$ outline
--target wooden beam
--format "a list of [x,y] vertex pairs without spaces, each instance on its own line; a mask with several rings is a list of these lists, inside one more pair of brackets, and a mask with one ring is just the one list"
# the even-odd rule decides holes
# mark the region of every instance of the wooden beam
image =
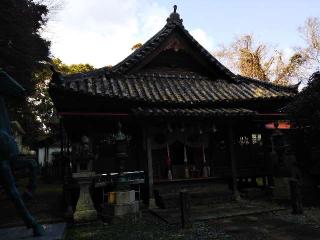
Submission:
[[58,112],[58,115],[63,116],[129,116],[129,113],[118,113],[102,112]]

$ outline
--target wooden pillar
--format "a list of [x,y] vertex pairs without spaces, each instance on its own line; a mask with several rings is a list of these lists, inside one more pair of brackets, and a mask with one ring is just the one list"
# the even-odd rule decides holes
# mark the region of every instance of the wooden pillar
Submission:
[[71,153],[70,155],[70,140],[68,132],[66,136],[66,140],[67,144],[66,142],[67,148],[67,155],[70,160]]
[[228,144],[229,154],[231,165],[232,183],[233,188],[233,192],[235,200],[239,200],[240,198],[237,181],[237,173],[236,156],[234,144],[235,138],[234,140],[233,125],[230,123],[227,128],[228,136]]
[[64,178],[64,182],[65,181],[72,176],[71,161],[71,157],[70,146],[71,148],[70,142],[70,138],[68,132],[66,135],[67,154],[67,157],[63,159]]
[[60,127],[59,125],[60,129],[60,151],[61,157],[64,156],[64,137],[63,126],[62,119],[60,116],[60,123],[59,121],[60,125],[59,123]]
[[[58,165],[59,171],[62,171],[60,172],[64,173],[65,169],[64,163],[62,167],[61,162],[64,161],[64,131],[63,127],[62,118],[60,118],[60,154],[59,167]],[[63,182],[64,180],[64,174],[60,174],[62,175],[60,176]]]
[[148,190],[148,204],[149,208],[155,208],[154,190],[153,187],[153,170],[152,151],[151,140],[151,136],[149,136],[149,131],[148,131],[144,128],[143,136],[146,149],[147,159],[146,157],[147,162],[146,166],[147,174],[146,182]]
[[290,191],[291,195],[292,213],[295,214],[303,214],[302,196],[301,195],[300,184],[298,180],[297,179],[294,179],[290,180]]
[[214,141],[214,137],[212,133],[210,134],[209,135],[208,143],[209,145],[208,149],[209,157],[210,174],[210,178],[211,177],[215,176],[215,162],[216,158],[214,157],[216,157],[214,153],[214,148],[215,146]]

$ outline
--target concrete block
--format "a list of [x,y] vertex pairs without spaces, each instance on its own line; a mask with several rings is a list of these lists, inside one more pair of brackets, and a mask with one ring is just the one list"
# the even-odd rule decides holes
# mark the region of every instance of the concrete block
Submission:
[[125,216],[125,215],[139,212],[139,202],[137,201],[132,202],[127,204],[116,204],[106,205],[103,211],[103,215],[110,216]]
[[117,216],[121,216],[132,213],[135,213],[139,211],[139,203],[140,202],[136,201],[129,204],[115,204],[114,207],[114,215]]
[[129,204],[135,201],[135,191],[133,190],[129,190],[131,191],[119,191],[115,192],[115,203],[118,204]]

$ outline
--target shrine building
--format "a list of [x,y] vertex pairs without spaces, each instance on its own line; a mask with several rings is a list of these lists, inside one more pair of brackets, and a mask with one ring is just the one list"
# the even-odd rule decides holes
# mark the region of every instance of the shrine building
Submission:
[[93,169],[97,174],[109,174],[117,171],[112,138],[117,134],[119,122],[122,126],[121,132],[129,138],[127,154],[128,158],[124,165],[125,171],[145,171],[145,185],[148,199],[154,199],[154,193],[161,194],[161,188],[178,189],[179,184],[196,184],[228,182],[235,195],[242,180],[262,178],[265,185],[273,174],[269,156],[272,149],[272,142],[270,138],[275,128],[290,129],[290,123],[287,119],[287,115],[279,110],[290,102],[297,93],[297,86],[282,86],[242,76],[232,72],[222,64],[209,52],[197,42],[184,26],[181,18],[175,9],[167,19],[165,26],[150,39],[115,66],[105,67],[88,72],[66,75],[61,82],[51,81],[49,92],[61,121],[61,127],[64,133],[62,140],[62,150],[75,171],[71,147],[80,141],[83,136],[88,137],[94,158]]

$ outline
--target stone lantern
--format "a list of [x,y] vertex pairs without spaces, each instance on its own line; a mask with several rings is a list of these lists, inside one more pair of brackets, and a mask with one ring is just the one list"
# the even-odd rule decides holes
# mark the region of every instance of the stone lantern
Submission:
[[74,149],[75,153],[74,152],[74,157],[76,161],[76,172],[72,174],[73,178],[77,180],[80,186],[80,193],[79,197],[74,214],[74,221],[77,223],[81,223],[86,222],[93,221],[97,219],[97,213],[94,207],[90,194],[89,188],[93,178],[95,176],[95,172],[92,171],[92,164],[94,157],[90,149],[90,139],[86,136],[82,136],[81,141],[77,149]]
[[139,202],[135,200],[135,191],[131,190],[128,179],[124,173],[126,162],[128,158],[128,146],[129,138],[122,131],[122,127],[121,123],[118,123],[118,127],[116,135],[114,136],[115,152],[115,157],[118,174],[114,182],[115,190],[108,193],[108,204],[105,205],[102,216],[112,223],[125,219],[130,219],[135,220],[139,213]]
[[128,184],[128,180],[124,173],[123,173],[125,168],[126,162],[128,158],[128,138],[122,131],[122,126],[120,122],[118,124],[118,130],[115,136],[115,154],[116,166],[118,174],[118,175],[116,179],[116,186],[115,186],[117,190],[125,190],[129,188]]

